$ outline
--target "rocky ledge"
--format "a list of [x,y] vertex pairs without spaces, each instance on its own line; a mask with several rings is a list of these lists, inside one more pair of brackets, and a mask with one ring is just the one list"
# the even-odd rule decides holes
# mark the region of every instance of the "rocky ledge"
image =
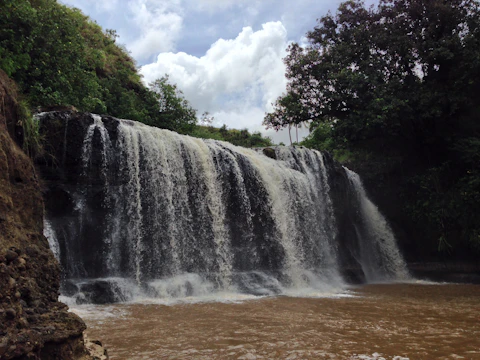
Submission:
[[69,312],[66,305],[58,301],[60,278],[60,267],[49,248],[48,243],[43,234],[43,213],[44,209],[40,183],[31,159],[24,153],[13,139],[23,134],[17,130],[21,127],[20,112],[16,95],[15,85],[0,69],[0,359],[63,359],[61,360],[101,358],[90,355],[84,343],[83,332],[86,327],[83,321],[76,315]]

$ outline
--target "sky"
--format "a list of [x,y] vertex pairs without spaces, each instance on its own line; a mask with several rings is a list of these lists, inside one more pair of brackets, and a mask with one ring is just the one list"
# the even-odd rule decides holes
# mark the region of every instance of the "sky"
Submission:
[[[207,111],[214,117],[214,126],[226,124],[228,128],[247,129],[251,131],[261,131],[263,135],[269,136],[277,143],[289,143],[287,131],[277,133],[272,130],[266,131],[262,123],[265,113],[273,110],[272,104],[286,89],[285,68],[283,62],[288,44],[292,42],[305,43],[305,34],[316,26],[316,20],[330,11],[335,12],[342,0],[60,0],[65,4],[78,8],[105,29],[115,29],[119,36],[117,43],[124,45],[135,60],[146,84],[168,73],[171,82],[177,84],[199,115]],[[309,130],[300,129],[300,137],[307,135]],[[367,0],[368,5],[376,0]]]

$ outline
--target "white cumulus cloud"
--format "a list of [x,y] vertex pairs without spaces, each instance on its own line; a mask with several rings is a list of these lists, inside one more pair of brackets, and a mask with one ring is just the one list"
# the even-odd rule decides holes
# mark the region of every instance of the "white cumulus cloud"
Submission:
[[159,54],[155,63],[144,65],[140,70],[146,82],[151,82],[165,74],[169,74],[171,81],[177,84],[183,91],[186,97],[199,112],[209,111],[217,120],[217,125],[226,124],[232,128],[248,128],[254,131],[262,130],[261,125],[265,111],[271,111],[271,103],[285,91],[286,83],[285,74],[285,66],[282,59],[286,54],[285,50],[288,44],[286,28],[279,22],[268,22],[263,25],[261,30],[255,31],[250,27],[245,27],[235,39],[220,39],[213,43],[204,56],[197,57],[183,53],[163,53]]
[[79,8],[88,13],[88,10],[93,9],[98,13],[114,11],[118,6],[120,0],[105,0],[101,1],[95,0],[61,0],[60,2]]
[[78,8],[90,15],[94,14],[94,19],[101,19],[100,23],[105,28],[114,28],[120,37],[119,42],[125,45],[139,63],[149,62],[157,55],[162,52],[174,51],[182,33],[185,10],[182,4],[182,0],[105,0],[101,1],[95,0],[60,0],[64,3]]
[[148,59],[152,56],[162,52],[171,51],[175,49],[175,43],[178,39],[182,28],[183,19],[182,14],[183,11],[179,1],[171,0],[130,0],[128,6],[132,17],[131,21],[137,28],[140,32],[139,36],[135,36],[128,41],[127,45],[135,58],[141,61]]
[[184,1],[190,4],[200,11],[212,12],[216,12],[219,10],[224,10],[230,8],[234,6],[244,6],[244,4],[248,4],[250,6],[260,6],[262,1],[260,0],[198,0],[189,3],[188,0]]

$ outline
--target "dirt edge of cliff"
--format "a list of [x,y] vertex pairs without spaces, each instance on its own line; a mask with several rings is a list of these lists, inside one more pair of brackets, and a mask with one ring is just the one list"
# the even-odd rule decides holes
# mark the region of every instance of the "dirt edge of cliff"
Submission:
[[[68,311],[68,306],[58,301],[60,278],[60,268],[43,234],[43,218],[44,208],[40,184],[32,161],[20,148],[14,140],[22,120],[16,84],[0,69],[0,359],[60,359],[64,360],[77,359],[100,359],[98,352],[105,356],[106,352],[98,349],[98,342],[84,342],[83,332],[86,327],[84,322],[76,315]],[[95,348],[97,355],[91,354],[89,348]]]

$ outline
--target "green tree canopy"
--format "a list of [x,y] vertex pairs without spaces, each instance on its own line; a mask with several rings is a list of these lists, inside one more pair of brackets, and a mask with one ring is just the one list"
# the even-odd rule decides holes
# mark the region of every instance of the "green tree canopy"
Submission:
[[293,124],[309,120],[315,122],[330,122],[336,118],[334,135],[340,137],[345,137],[351,142],[379,136],[400,138],[417,146],[432,145],[432,135],[450,132],[454,128],[458,128],[459,122],[454,119],[468,108],[477,107],[472,95],[478,91],[480,84],[473,80],[479,78],[480,31],[478,2],[460,0],[446,1],[408,0],[402,1],[382,0],[377,8],[365,8],[362,1],[347,1],[341,5],[336,15],[329,14],[321,18],[317,27],[307,35],[311,45],[303,49],[297,44],[290,45],[286,59],[288,84],[287,94],[277,99],[275,112],[266,116],[265,125],[276,128],[285,124]]
[[32,107],[59,105],[74,105],[78,110],[100,113],[141,121],[151,121],[155,118],[158,126],[159,106],[154,93],[144,86],[137,71],[135,63],[127,51],[116,43],[116,34],[114,30],[103,30],[99,25],[92,21],[79,10],[60,4],[55,0],[5,0],[0,3],[0,67],[17,82]]
[[309,137],[306,144],[323,149],[350,151],[353,160],[363,157],[378,165],[376,174],[399,173],[406,198],[405,206],[417,222],[424,222],[439,231],[438,238],[443,245],[463,237],[480,245],[479,224],[480,205],[473,205],[472,199],[479,200],[479,151],[477,146],[480,133],[480,104],[477,99],[480,92],[480,4],[474,0],[381,0],[378,6],[366,7],[362,1],[352,0],[341,4],[336,14],[329,14],[319,19],[318,24],[307,36],[310,44],[303,48],[297,44],[292,44],[285,59],[288,82],[287,92],[275,102],[275,111],[265,117],[264,124],[268,127],[278,128],[306,121],[310,121],[312,130],[320,132]]
[[[184,97],[182,91],[178,89],[177,85],[170,83],[168,73],[162,77],[149,84],[151,90],[157,95],[159,106],[160,116],[160,120],[165,127],[172,130],[175,130],[181,133],[190,133],[193,129],[197,122],[196,111]],[[155,123],[150,124],[155,126]]]

